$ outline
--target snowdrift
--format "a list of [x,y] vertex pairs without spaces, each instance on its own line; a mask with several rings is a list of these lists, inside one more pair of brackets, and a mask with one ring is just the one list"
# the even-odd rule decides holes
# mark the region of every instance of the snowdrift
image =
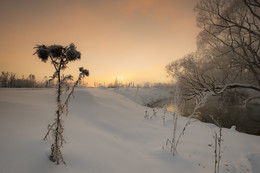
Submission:
[[[152,116],[152,119],[144,119],[145,111],[152,115],[153,113],[152,109],[140,105],[133,101],[136,96],[134,96],[128,93],[123,96],[107,89],[101,88],[80,88],[75,91],[75,98],[70,102],[69,116],[63,117],[65,130],[64,133],[66,143],[62,149],[67,166],[63,165],[56,165],[48,160],[51,142],[42,140],[47,131],[47,125],[53,122],[55,115],[56,104],[55,103],[55,89],[0,89],[0,173],[83,173],[87,172],[92,173],[113,173],[117,172],[132,173],[157,173],[161,172],[166,173],[203,173],[214,172],[214,152],[212,131],[216,126],[196,121],[189,125],[185,133],[180,142],[177,155],[173,156],[169,149],[165,144],[167,138],[172,138],[172,133],[173,125],[171,112],[166,112],[166,120],[164,124],[162,118],[164,113],[163,110],[156,110],[156,116]],[[237,173],[258,173],[260,169],[260,137],[239,133],[233,129],[223,129],[222,156],[220,167],[220,172]],[[186,118],[179,117],[177,131],[178,134],[186,122]],[[149,93],[152,95],[161,95],[158,93]]]

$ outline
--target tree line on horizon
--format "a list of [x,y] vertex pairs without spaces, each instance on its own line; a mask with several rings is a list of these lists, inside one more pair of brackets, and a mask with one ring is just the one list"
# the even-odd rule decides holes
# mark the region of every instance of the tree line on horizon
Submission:
[[[35,75],[34,74],[30,74],[26,77],[25,75],[22,75],[22,77],[17,77],[19,76],[15,73],[2,71],[0,75],[0,88],[51,88],[55,87],[55,81],[51,80],[46,76],[41,80],[37,80]],[[174,83],[153,82],[145,82],[141,84],[139,83],[131,82],[123,83],[123,82],[116,79],[114,81],[109,83],[101,82],[94,82],[94,85],[92,86],[89,85],[83,81],[82,82],[79,86],[89,87],[93,87],[95,88],[103,86],[109,88],[160,88],[170,88],[174,86]]]
[[8,72],[2,71],[0,75],[0,88],[49,88],[54,87],[54,83],[53,81],[49,81],[46,76],[42,81],[37,81],[35,75],[33,74],[29,74],[26,78],[24,75],[21,77],[17,77],[17,74],[16,74],[12,72]]

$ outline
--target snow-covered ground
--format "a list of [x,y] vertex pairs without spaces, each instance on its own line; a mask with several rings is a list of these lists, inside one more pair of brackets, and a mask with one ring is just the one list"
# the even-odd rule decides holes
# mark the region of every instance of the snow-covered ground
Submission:
[[[56,165],[48,160],[51,142],[42,140],[47,131],[47,125],[53,122],[56,107],[55,102],[55,89],[0,89],[0,173],[114,173],[205,173],[214,172],[214,153],[212,129],[217,128],[211,124],[207,124],[196,121],[189,125],[177,148],[178,152],[174,157],[165,144],[167,138],[171,138],[173,126],[172,115],[171,111],[166,113],[166,121],[164,124],[162,118],[164,113],[163,110],[156,110],[157,114],[150,119],[144,119],[146,109],[152,116],[153,110],[139,105],[142,89],[134,96],[128,93],[116,94],[113,90],[109,90],[104,88],[85,88],[75,90],[75,98],[71,101],[69,114],[67,117],[63,117],[65,130],[64,135],[67,142],[62,149],[67,166],[63,165]],[[240,133],[232,129],[223,129],[222,156],[220,167],[220,173],[256,173],[260,172],[260,137]],[[187,119],[179,116],[178,122],[177,133],[181,131]],[[159,90],[151,90],[150,95],[161,95]]]
[[119,88],[119,90],[114,90],[115,92],[120,94],[139,104],[140,105],[146,106],[147,105],[153,105],[154,103],[161,102],[162,102],[163,99],[164,105],[171,104],[171,101],[174,93],[172,88]]

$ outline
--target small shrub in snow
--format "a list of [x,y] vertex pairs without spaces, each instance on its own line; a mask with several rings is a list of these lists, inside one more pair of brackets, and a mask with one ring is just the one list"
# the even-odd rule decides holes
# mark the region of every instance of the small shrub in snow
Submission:
[[[62,71],[66,69],[69,62],[75,61],[81,59],[81,53],[76,50],[76,46],[73,44],[69,44],[71,45],[65,47],[58,45],[53,45],[49,46],[43,45],[38,45],[35,47],[36,51],[35,53],[41,61],[46,62],[50,59],[51,63],[54,67],[55,71],[50,81],[57,79],[57,94],[56,101],[57,105],[56,116],[55,120],[53,124],[48,125],[48,131],[44,138],[45,140],[51,133],[53,138],[54,142],[51,146],[51,153],[49,157],[50,160],[58,164],[61,162],[65,164],[61,150],[65,141],[63,135],[64,130],[61,117],[63,114],[68,115],[68,105],[71,98],[74,92],[75,87],[81,82],[84,77],[89,75],[89,71],[83,68],[84,67],[79,68],[79,75],[73,86],[71,88],[68,84],[68,81],[72,81],[73,79],[72,75],[62,75]],[[64,102],[62,102],[61,97],[65,89],[65,92],[69,92]]]
[[149,114],[148,110],[146,108],[145,113],[145,114],[144,118],[147,119],[152,119],[152,118]]
[[157,114],[157,113],[154,107],[153,110],[153,116],[156,116]]
[[162,117],[163,121],[163,124],[165,124],[166,116],[167,109],[165,108],[163,108],[163,113]]

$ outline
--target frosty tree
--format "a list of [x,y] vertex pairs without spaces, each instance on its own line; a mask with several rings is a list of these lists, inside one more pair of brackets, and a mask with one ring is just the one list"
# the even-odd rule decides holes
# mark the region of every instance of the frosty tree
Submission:
[[[250,112],[255,112],[253,108],[255,104],[259,102],[260,98],[260,4],[259,0],[201,0],[194,9],[197,13],[197,24],[201,29],[197,39],[197,51],[189,54],[180,59],[174,61],[166,66],[167,73],[172,77],[178,81],[182,93],[186,100],[192,100],[204,93],[210,93],[218,99],[218,104],[212,105],[215,109],[216,118],[222,117],[219,122],[227,127],[235,124],[242,127],[247,124],[243,118],[245,114],[247,121],[259,122],[259,115]],[[231,111],[231,109],[235,110],[235,106],[251,113],[246,113],[238,115],[234,114],[227,115],[225,112]],[[212,122],[211,118],[207,116],[207,112],[205,107],[204,112],[199,117],[205,121]],[[242,118],[239,121],[238,117]]]
[[179,83],[182,83],[185,94],[192,98],[204,92],[212,92],[216,95],[219,95],[228,90],[237,89],[251,90],[257,94],[249,97],[244,101],[246,106],[249,101],[260,99],[260,46],[260,5],[259,1],[253,0],[232,0],[228,1],[224,0],[201,0],[195,8],[197,14],[197,25],[203,30],[198,34],[197,45],[198,47],[197,52],[189,54],[180,59],[173,62],[166,67],[168,74],[173,77],[178,79]]
[[[57,94],[56,101],[57,105],[56,116],[54,123],[48,125],[48,131],[44,139],[46,139],[50,134],[54,142],[51,146],[51,153],[49,157],[50,160],[58,164],[61,162],[66,164],[61,153],[61,149],[65,141],[63,137],[63,132],[64,128],[63,128],[61,116],[65,114],[66,116],[68,113],[68,104],[76,86],[81,82],[84,77],[89,75],[89,71],[83,68],[84,67],[79,68],[79,75],[73,86],[71,88],[68,84],[68,81],[72,81],[73,79],[72,75],[65,75],[61,73],[66,69],[69,62],[75,61],[81,59],[81,53],[76,50],[76,46],[72,42],[70,45],[65,47],[60,45],[52,45],[48,46],[44,45],[38,45],[35,47],[36,51],[34,55],[36,54],[42,62],[46,63],[49,58],[55,70],[55,71],[50,80],[57,80]],[[66,98],[63,103],[61,97],[64,92],[69,92]]]

